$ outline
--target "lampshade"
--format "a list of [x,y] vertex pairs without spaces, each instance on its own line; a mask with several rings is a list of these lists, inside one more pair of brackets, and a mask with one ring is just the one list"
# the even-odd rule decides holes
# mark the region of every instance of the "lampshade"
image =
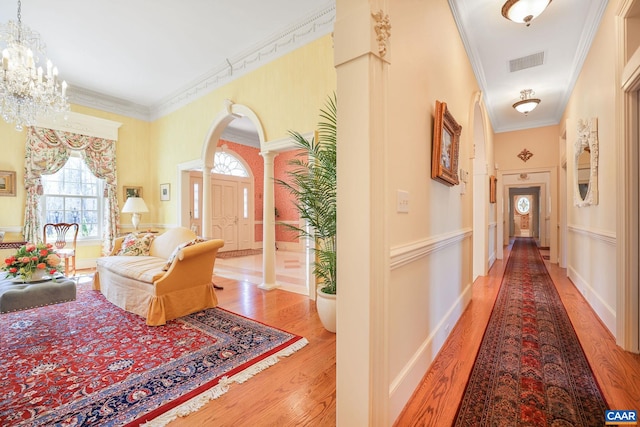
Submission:
[[148,209],[143,199],[139,197],[129,197],[126,201],[124,206],[122,210],[123,213],[132,213],[132,223],[136,231],[140,222],[140,213],[148,212]]
[[126,213],[145,213],[149,211],[143,199],[139,197],[129,197],[126,201],[121,212]]
[[517,111],[526,115],[537,107],[541,100],[537,98],[531,98],[536,93],[530,89],[526,89],[521,91],[521,100],[513,104],[513,108],[517,110]]
[[502,15],[506,18],[517,23],[525,23],[527,27],[530,25],[531,21],[541,14],[553,0],[509,0],[502,6]]

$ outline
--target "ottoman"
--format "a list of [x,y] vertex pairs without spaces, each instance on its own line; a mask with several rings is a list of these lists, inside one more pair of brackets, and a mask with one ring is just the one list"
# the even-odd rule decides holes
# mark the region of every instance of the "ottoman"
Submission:
[[0,313],[6,313],[49,305],[73,301],[76,299],[76,286],[75,282],[64,277],[55,279],[57,281],[49,281],[30,283],[16,283],[6,279],[0,280]]

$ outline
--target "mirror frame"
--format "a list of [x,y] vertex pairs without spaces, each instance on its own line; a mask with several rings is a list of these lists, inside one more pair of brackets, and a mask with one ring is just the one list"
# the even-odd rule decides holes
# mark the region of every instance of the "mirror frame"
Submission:
[[[592,118],[588,119],[579,119],[577,126],[577,138],[574,147],[574,204],[578,207],[583,207],[598,204],[598,162],[599,152],[597,118]],[[589,147],[590,153],[590,166],[589,183],[586,195],[582,198],[579,190],[578,175],[578,159],[586,147]]]

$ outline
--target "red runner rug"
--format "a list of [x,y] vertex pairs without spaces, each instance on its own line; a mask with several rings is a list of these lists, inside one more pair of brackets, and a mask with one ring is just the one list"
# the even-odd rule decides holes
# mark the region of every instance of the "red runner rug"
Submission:
[[277,362],[280,357],[289,355],[308,344],[305,339],[218,308],[193,314],[158,327],[149,327],[141,317],[125,312],[106,301],[101,294],[85,285],[80,285],[76,302],[5,314],[0,317],[0,426],[39,426],[44,425],[89,426],[99,425],[134,426],[152,419],[151,425],[163,425],[177,417],[197,410],[208,401],[222,395],[232,382],[240,383]]
[[506,266],[503,280],[455,421],[455,426],[602,426],[607,406],[556,289],[532,238],[517,238]]

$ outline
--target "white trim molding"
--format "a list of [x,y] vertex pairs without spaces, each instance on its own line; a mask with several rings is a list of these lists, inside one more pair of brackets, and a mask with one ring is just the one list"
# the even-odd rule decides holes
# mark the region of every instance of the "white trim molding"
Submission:
[[42,117],[37,119],[37,126],[44,128],[84,135],[118,141],[118,130],[122,125],[122,123],[96,117],[84,114],[72,112],[68,112],[63,115],[62,114],[51,117]]
[[573,266],[569,265],[567,268],[567,275],[578,291],[584,297],[598,317],[602,320],[606,327],[615,335],[616,333],[616,310],[606,303],[598,293],[594,289],[577,271]]
[[571,232],[585,236],[590,237],[588,238],[596,239],[615,247],[617,242],[616,233],[603,230],[589,229],[585,227],[573,224],[568,224],[567,228]]
[[472,228],[466,228],[446,233],[406,244],[393,247],[390,251],[390,266],[391,270],[395,269],[413,262],[430,254],[444,248],[458,243],[472,236]]

